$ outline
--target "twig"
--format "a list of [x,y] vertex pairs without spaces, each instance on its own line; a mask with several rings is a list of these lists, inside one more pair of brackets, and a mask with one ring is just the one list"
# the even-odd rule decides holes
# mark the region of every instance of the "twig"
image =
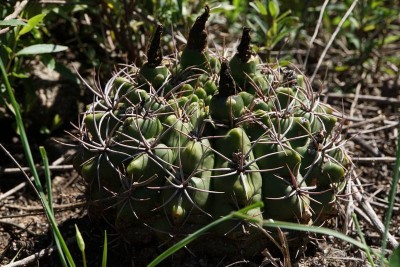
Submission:
[[[14,7],[14,12],[11,14],[5,17],[4,20],[6,20],[15,19],[22,11],[28,2],[28,0],[23,0],[21,3],[17,2],[16,3]],[[6,27],[6,28],[0,30],[0,34],[3,34],[9,31],[10,29],[10,27]]]
[[[344,125],[342,128],[342,130],[345,130],[349,128],[357,128],[361,126],[367,125],[372,123],[384,121],[386,116],[380,115],[377,116],[369,119],[366,119],[360,118],[360,121],[352,123],[348,125]],[[346,120],[350,120],[350,119],[345,117]],[[396,124],[396,122],[392,122],[395,124]],[[349,118],[353,118],[355,117],[351,117]]]
[[358,136],[351,136],[351,138],[350,139],[355,143],[359,145],[364,148],[364,149],[375,157],[380,157],[382,154],[378,149],[374,149],[369,143],[362,138]]
[[367,162],[386,162],[391,163],[389,162],[393,162],[397,159],[394,157],[362,157],[356,158],[358,157],[353,157],[353,161],[356,162],[362,162],[360,163]]
[[21,13],[23,9],[26,5],[28,2],[28,0],[23,0],[21,3],[17,2],[16,3],[14,8],[14,12],[11,14],[5,17],[4,20],[7,20],[14,19]]
[[321,9],[316,27],[313,35],[309,43],[309,46],[306,53],[305,60],[303,66],[304,70],[306,68],[310,52],[314,42],[318,34],[320,26],[321,26],[324,12],[325,12],[326,7],[329,2],[329,0],[325,0],[321,8]]
[[[3,194],[0,195],[0,200],[2,200],[6,198],[24,188],[27,184],[27,182],[22,182],[13,188]],[[65,158],[66,157],[62,156],[61,157],[54,161],[52,164],[53,167],[58,165],[64,162]],[[23,171],[21,172],[25,173],[25,167],[20,167],[22,168],[18,168],[18,170]],[[29,179],[31,183],[34,179],[35,178],[31,177]],[[31,184],[32,185],[33,187],[33,184]]]
[[367,216],[363,210],[358,207],[355,207],[354,209],[357,213],[358,214],[368,223],[371,225],[373,224],[369,217]]
[[366,130],[361,131],[358,133],[363,134],[378,132],[379,131],[388,129],[393,128],[398,126],[398,123],[395,124],[382,126],[377,128]]
[[[69,170],[73,168],[73,165],[52,165],[48,168],[52,171],[62,171]],[[22,170],[21,169],[17,168],[6,168],[2,171],[0,171],[0,174],[7,174],[18,173]],[[22,169],[23,171],[28,172],[30,171],[30,168],[28,167],[22,167]],[[44,170],[44,166],[40,166],[36,169],[39,171],[43,171]]]
[[[23,182],[19,184],[13,188],[3,194],[0,195],[0,201],[7,198],[8,197],[12,195],[17,192],[23,188],[27,185],[27,182]],[[33,181],[33,178],[32,179]]]
[[[373,101],[385,104],[400,104],[400,100],[396,98],[389,97],[385,97],[368,95],[359,95],[358,98],[358,100],[365,101]],[[328,93],[327,96],[331,98],[337,98],[341,99],[342,98],[347,99],[345,98],[354,99],[356,95],[352,94],[332,93],[331,93]]]
[[2,144],[0,144],[0,147],[6,154],[14,163],[21,171],[21,172],[25,177],[27,181],[31,186],[32,188],[35,192],[37,196],[41,196],[40,195],[37,189],[33,183],[33,178],[28,176],[22,169],[22,167],[18,162]]
[[[377,215],[366,198],[362,195],[359,189],[353,183],[352,185],[352,194],[359,204],[364,212],[367,214],[376,230],[377,230],[382,236],[385,231],[385,228],[382,222]],[[387,234],[389,244],[393,247],[397,247],[399,244],[395,237],[389,233]],[[354,175],[356,176],[355,172]]]
[[[61,210],[75,208],[82,207],[87,205],[87,203],[86,201],[84,202],[71,203],[67,204],[55,205],[53,206],[54,210]],[[10,204],[6,204],[5,207],[10,208],[27,211],[42,211],[43,209],[43,207],[42,206],[36,207],[28,207],[17,205]]]
[[[355,94],[353,101],[351,104],[351,106],[349,116],[353,117],[360,93],[361,87],[361,80],[357,85],[356,87]],[[366,72],[365,71],[362,75],[362,80],[364,80],[366,76]]]
[[337,35],[341,29],[341,28],[343,24],[351,13],[355,7],[358,2],[358,0],[355,0],[347,11],[344,16],[339,23],[337,27],[331,37],[328,43],[322,53],[320,57],[316,67],[311,77],[310,81],[311,83],[314,79],[324,59],[327,52],[331,46]]
[[[53,247],[43,249],[40,251],[23,259],[19,260],[4,266],[5,267],[12,267],[27,266],[27,265],[36,261],[45,256],[49,256],[58,248],[55,246],[51,246]],[[68,244],[70,244],[75,241],[75,237],[71,237],[65,242]]]
[[30,230],[25,227],[12,222],[1,220],[0,219],[0,224],[6,225],[17,228],[28,233],[29,234],[33,236],[37,236],[38,235],[34,232]]
[[28,213],[22,214],[8,215],[4,215],[0,217],[0,219],[15,218],[27,217],[32,216],[45,216],[45,214],[43,210],[42,212]]
[[[370,201],[371,204],[385,209],[386,210],[388,209],[388,205],[383,203],[381,203],[374,201]],[[397,207],[393,207],[393,211],[397,211],[400,209]]]

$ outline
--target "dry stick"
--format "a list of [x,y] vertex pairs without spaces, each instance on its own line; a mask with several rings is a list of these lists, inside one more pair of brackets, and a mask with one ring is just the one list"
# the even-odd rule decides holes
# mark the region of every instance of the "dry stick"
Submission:
[[385,162],[390,163],[395,161],[397,159],[394,157],[354,157],[353,160],[355,162]]
[[0,225],[3,224],[1,225],[6,225],[14,227],[26,232],[32,236],[36,236],[39,235],[34,232],[28,229],[27,228],[27,227],[22,226],[18,224],[12,222],[1,220],[0,221]]
[[[359,82],[356,87],[355,95],[352,104],[351,102],[351,106],[349,116],[352,117],[353,117],[360,93],[361,87],[361,82]],[[366,72],[363,72],[361,81],[362,80],[364,80],[366,76]]]
[[22,214],[10,215],[4,215],[0,217],[0,219],[17,218],[33,216],[46,216],[45,212],[43,211],[39,212],[31,213]]
[[[87,205],[87,204],[86,200],[85,202],[81,202],[65,204],[56,205],[56,203],[53,207],[54,210],[62,210],[76,208],[83,207]],[[29,211],[42,211],[44,207],[40,206],[34,207],[36,206],[31,207],[27,207],[18,205],[10,204],[5,204],[4,206],[8,208],[16,209],[20,210]]]
[[352,215],[355,209],[354,200],[352,196],[351,189],[352,180],[350,178],[346,186],[346,194],[348,197],[348,201],[346,206],[346,210],[345,223],[343,229],[345,234],[348,234],[349,232],[349,228],[351,221]]
[[[380,115],[377,116],[369,119],[358,118],[360,119],[360,121],[352,123],[348,125],[345,125],[342,127],[342,131],[343,130],[350,128],[357,128],[361,126],[367,125],[372,123],[384,121],[386,116]],[[397,122],[392,122],[395,124],[397,124]],[[347,120],[349,119],[345,117],[346,121]]]
[[354,209],[365,221],[371,225],[373,224],[370,218],[365,213],[361,208],[357,207],[354,208]]
[[[69,170],[73,168],[73,165],[53,165],[49,166],[49,168],[50,171],[62,171]],[[19,173],[21,170],[21,169],[17,168],[5,168],[1,173],[6,174]],[[22,167],[22,172],[23,171],[28,172],[30,172],[30,168],[28,167]],[[35,168],[39,171],[43,171],[45,167],[41,166],[37,167],[39,168]]]
[[313,35],[310,41],[308,49],[306,54],[305,59],[303,66],[304,70],[306,68],[310,52],[314,42],[318,34],[320,26],[321,26],[324,12],[325,12],[326,7],[329,2],[329,0],[325,0],[325,1],[321,9],[316,27]]
[[[373,101],[385,104],[400,104],[400,100],[396,98],[388,97],[377,96],[367,95],[359,95],[358,98],[358,100],[365,101]],[[352,94],[332,93],[328,93],[327,96],[331,98],[340,98],[338,99],[345,98],[354,99],[356,95]]]
[[[384,124],[390,124],[390,125],[399,123],[397,121],[393,121],[385,119],[384,120],[385,116],[383,115],[379,115],[376,117],[369,119],[364,118],[360,117],[353,117],[347,116],[341,113],[337,112],[334,111],[333,114],[334,115],[338,117],[343,117],[344,120],[348,121],[352,121],[356,122],[357,124],[360,123],[363,125],[366,123],[371,122],[370,120],[372,120],[373,123],[375,120],[378,121],[382,120]],[[379,119],[380,116],[384,117],[383,119]],[[356,125],[355,123],[353,124],[350,125]],[[348,128],[345,126],[344,126],[344,127]],[[356,127],[358,126],[353,126]]]
[[[15,267],[26,266],[36,261],[45,256],[50,256],[53,252],[57,250],[57,246],[53,246],[48,248],[43,249],[36,253],[27,257],[9,264],[4,266],[5,267]],[[70,239],[66,240],[66,244],[68,245],[75,241],[75,237],[71,237]]]
[[[385,209],[386,210],[388,209],[388,205],[386,204],[374,201],[370,201],[370,205],[371,203],[372,205],[380,207]],[[397,211],[400,209],[397,207],[393,207],[393,211]]]
[[382,154],[378,149],[374,149],[369,143],[362,138],[354,135],[355,136],[351,136],[350,140],[351,140],[355,143],[363,147],[364,149],[375,157],[379,157],[383,155]]
[[[371,206],[366,198],[361,194],[360,190],[356,185],[352,184],[352,194],[359,204],[364,212],[367,214],[370,219],[372,223],[372,224],[382,236],[385,231],[385,227]],[[389,233],[387,234],[389,244],[394,248],[398,246],[399,244],[395,237]],[[353,170],[354,174],[353,174],[356,178],[356,174]]]
[[321,55],[318,62],[310,81],[311,82],[313,81],[323,61],[326,54],[336,37],[339,32],[340,31],[343,24],[347,19],[355,7],[358,2],[358,0],[355,0],[347,11],[343,18],[342,18],[330,39],[327,45]]
[[[20,3],[18,2],[15,4],[14,11],[13,13],[5,17],[4,20],[6,20],[15,19],[22,11],[28,2],[28,0],[25,0]],[[2,34],[7,33],[10,29],[10,27],[6,27],[6,28],[0,30],[0,34]]]
[[382,126],[374,129],[372,129],[361,131],[358,133],[363,134],[378,132],[379,131],[388,129],[397,127],[398,125],[398,123],[395,124]]
[[[12,195],[17,192],[23,188],[27,185],[27,182],[22,182],[13,188],[3,194],[0,195],[0,201]],[[63,156],[53,162],[52,165],[53,166],[55,166],[61,164],[65,159],[65,157]],[[32,181],[33,181],[33,177],[28,178]],[[21,171],[22,167],[21,169],[17,168]]]

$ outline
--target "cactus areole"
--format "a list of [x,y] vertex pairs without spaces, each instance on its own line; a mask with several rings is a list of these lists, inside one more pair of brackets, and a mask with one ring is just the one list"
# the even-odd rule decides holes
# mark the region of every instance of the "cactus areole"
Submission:
[[[158,25],[148,50],[146,63],[141,68],[133,67],[118,72],[107,84],[103,93],[96,92],[95,102],[87,106],[80,125],[80,148],[74,159],[74,166],[87,183],[87,194],[89,201],[89,215],[96,218],[107,217],[126,240],[133,243],[146,239],[141,236],[149,236],[161,244],[171,244],[221,217],[254,203],[262,201],[265,207],[249,210],[246,214],[257,219],[260,223],[232,219],[215,227],[199,239],[220,240],[226,249],[221,253],[243,253],[253,256],[271,243],[270,236],[279,237],[271,229],[262,229],[262,220],[270,219],[307,224],[321,224],[338,214],[337,195],[345,186],[351,160],[342,146],[338,119],[330,106],[321,102],[303,75],[287,67],[273,67],[263,63],[250,47],[250,30],[245,28],[236,52],[231,59],[219,59],[207,46],[206,22],[210,11],[206,6],[204,13],[198,17],[190,32],[187,44],[177,62],[165,65],[160,46],[163,27]],[[215,248],[219,243],[197,241],[204,247]],[[269,239],[265,233],[270,231]]]

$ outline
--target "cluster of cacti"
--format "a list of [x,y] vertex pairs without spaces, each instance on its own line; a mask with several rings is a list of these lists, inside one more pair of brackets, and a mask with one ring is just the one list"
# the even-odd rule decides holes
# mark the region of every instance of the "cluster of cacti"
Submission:
[[[263,64],[250,47],[250,30],[245,28],[236,52],[230,60],[218,57],[207,49],[207,35],[205,25],[210,13],[207,6],[204,13],[198,17],[190,32],[187,44],[176,60],[163,58],[160,46],[162,26],[158,26],[147,53],[147,62],[141,68],[131,67],[118,73],[108,82],[104,91],[95,91],[95,101],[86,108],[81,125],[81,148],[75,158],[75,166],[88,185],[88,197],[91,203],[89,212],[93,217],[108,213],[118,231],[133,243],[139,240],[144,232],[151,233],[161,241],[176,240],[231,212],[262,200],[265,207],[251,210],[247,214],[257,218],[289,221],[303,223],[321,222],[336,213],[336,195],[343,189],[350,158],[339,144],[340,124],[331,107],[321,103],[304,76],[289,68]],[[223,238],[237,245],[239,240],[266,239],[256,224],[233,220],[213,228],[209,235]]]

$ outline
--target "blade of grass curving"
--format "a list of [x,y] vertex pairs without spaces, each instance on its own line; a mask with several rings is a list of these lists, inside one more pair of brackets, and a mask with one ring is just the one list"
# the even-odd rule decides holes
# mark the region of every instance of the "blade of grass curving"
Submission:
[[[247,213],[249,210],[263,206],[263,202],[257,202],[240,210],[220,218],[207,225],[193,233],[188,235],[188,236],[166,250],[146,266],[149,267],[153,267],[157,265],[174,253],[187,245],[205,233],[210,229],[223,222],[231,219],[235,217],[239,217],[243,214]],[[247,217],[248,220],[250,218],[251,221],[255,221],[255,219],[251,217]]]
[[46,199],[40,179],[36,169],[28,140],[21,115],[19,105],[16,100],[10,84],[8,78],[2,59],[0,57],[0,68],[6,90],[9,96],[15,118],[20,136],[21,141],[24,151],[27,162],[33,176],[36,188],[39,193],[39,197],[42,204],[47,217],[56,236],[59,241],[65,255],[70,266],[75,267],[75,264],[66,244],[58,228],[54,215],[51,211],[50,207]]
[[107,232],[105,229],[104,234],[104,241],[103,248],[102,263],[102,267],[106,267],[107,266],[107,262],[108,246],[107,236]]
[[[352,216],[353,221],[355,224],[356,229],[358,234],[360,238],[362,243],[366,246],[368,246],[365,239],[363,232],[362,233],[361,228],[357,217],[355,213],[353,213]],[[375,267],[374,260],[373,262],[372,256],[369,249],[366,252],[368,260],[372,267]]]
[[369,250],[370,248],[359,241],[356,240],[346,235],[334,230],[327,228],[307,225],[303,225],[295,223],[281,221],[267,220],[263,220],[263,227],[280,228],[290,230],[300,231],[311,232],[328,235],[338,238],[344,241],[354,245],[364,250]]
[[40,145],[39,149],[42,158],[44,169],[45,174],[46,186],[48,193],[48,200],[50,209],[53,214],[54,214],[53,203],[53,197],[51,188],[51,177],[50,172],[48,159],[46,151],[44,147]]
[[397,187],[399,180],[400,157],[400,135],[398,135],[397,146],[396,158],[395,165],[393,173],[393,178],[389,194],[388,201],[388,207],[387,212],[385,218],[385,230],[383,234],[381,248],[381,256],[379,266],[383,266],[383,263],[385,252],[387,245],[387,238],[389,230],[390,224],[391,219],[394,206]]
[[[46,186],[48,193],[48,201],[51,213],[54,215],[53,203],[53,199],[51,182],[51,178],[49,164],[47,154],[45,149],[42,145],[41,147],[40,145],[39,150],[42,158],[44,170],[45,174]],[[53,230],[52,234],[53,233],[54,238],[57,248],[58,253],[60,260],[63,266],[67,266],[67,263],[63,252],[62,251],[61,245]]]

